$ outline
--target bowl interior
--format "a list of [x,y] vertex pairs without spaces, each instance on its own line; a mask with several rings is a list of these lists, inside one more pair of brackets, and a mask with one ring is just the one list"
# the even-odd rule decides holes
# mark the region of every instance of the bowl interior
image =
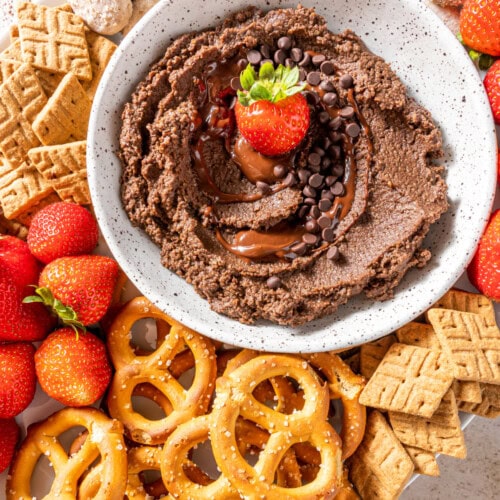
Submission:
[[[471,257],[489,214],[496,187],[496,138],[490,108],[476,69],[455,37],[423,3],[410,0],[361,1],[339,0],[307,0],[302,3],[325,17],[331,30],[335,32],[351,29],[361,36],[368,48],[388,61],[409,89],[409,94],[430,111],[443,132],[445,151],[444,164],[449,191],[450,209],[431,229],[425,243],[434,256],[424,269],[410,271],[396,290],[395,297],[382,303],[361,297],[354,298],[332,315],[296,328],[279,326],[268,322],[246,325],[213,312],[185,281],[161,266],[158,249],[142,231],[132,226],[122,207],[119,194],[121,167],[117,154],[121,112],[135,87],[173,39],[180,34],[214,25],[227,15],[248,5],[244,0],[207,0],[197,3],[195,8],[180,0],[160,1],[121,43],[106,71],[94,101],[90,122],[87,151],[89,184],[98,221],[111,251],[131,280],[143,294],[173,317],[203,334],[233,345],[278,352],[305,352],[331,350],[359,344],[378,338],[416,317],[449,289],[460,276]],[[295,7],[297,2],[264,0],[251,3],[266,10],[277,7]]]

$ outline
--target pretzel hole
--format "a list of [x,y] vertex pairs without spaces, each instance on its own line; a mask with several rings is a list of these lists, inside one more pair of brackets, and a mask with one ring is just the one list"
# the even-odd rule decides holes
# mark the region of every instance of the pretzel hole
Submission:
[[170,330],[170,326],[168,323],[161,321],[156,321],[152,318],[141,318],[132,325],[130,344],[138,354],[146,355],[154,351],[161,343],[168,334]]
[[214,456],[213,456],[211,443],[209,439],[208,439],[200,443],[195,444],[188,454],[191,463],[188,462],[183,465],[184,472],[189,479],[195,483],[203,485],[207,485],[217,479],[220,475]]
[[304,402],[303,392],[300,388],[300,384],[291,377],[280,376],[265,380],[258,384],[253,392],[253,396],[260,402],[265,405],[274,410],[284,414],[290,414],[303,408]]
[[55,476],[54,470],[50,461],[46,456],[42,454],[36,464],[30,479],[30,492],[36,492],[37,498],[45,498],[49,494],[52,483],[54,482]]
[[172,411],[172,407],[168,399],[154,386],[148,383],[144,383],[136,386],[134,389],[131,400],[133,411],[141,415],[146,417],[150,420],[160,420],[164,418]]
[[320,454],[314,446],[308,442],[303,442],[294,444],[287,451],[280,462],[276,471],[275,479],[274,483],[282,487],[293,488],[302,486],[314,481],[321,467],[321,458]]
[[161,476],[161,472],[157,469],[151,469],[140,472],[139,477],[145,491],[148,496],[154,498],[161,498],[167,496],[168,492],[164,484]]

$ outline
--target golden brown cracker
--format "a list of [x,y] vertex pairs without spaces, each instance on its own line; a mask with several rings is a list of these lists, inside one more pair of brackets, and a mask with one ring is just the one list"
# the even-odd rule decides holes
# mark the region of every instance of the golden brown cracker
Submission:
[[487,383],[500,384],[500,331],[496,325],[490,325],[484,316],[478,314],[462,312],[445,309],[430,309],[427,315],[440,341],[443,350],[453,365],[455,378],[462,380],[469,380]]
[[86,159],[86,140],[66,144],[53,146],[44,146],[30,150],[29,155],[31,162],[35,165],[37,169],[51,184],[63,201],[68,201],[80,204],[91,204],[90,195],[87,182]]
[[87,133],[88,123],[91,107],[91,102],[78,80],[72,73],[65,75],[55,92],[49,99],[46,105],[39,114],[33,123],[33,129],[43,145],[52,145],[85,140]]
[[17,237],[24,240],[27,238],[28,228],[19,222],[15,220],[10,220],[5,218],[2,211],[0,206],[0,234],[8,235]]
[[52,9],[42,5],[38,5],[27,2],[19,2],[17,8],[18,23],[22,54],[23,60],[37,67],[51,72],[66,73],[72,73],[80,79],[88,81],[92,79],[92,72],[85,34],[85,26],[83,20],[78,16],[60,9]]
[[475,403],[468,403],[462,401],[458,402],[458,410],[488,418],[496,418],[500,416],[500,385],[488,384],[480,384],[481,390],[482,400],[479,404]]
[[40,142],[32,128],[33,122],[47,102],[47,98],[31,66],[23,63],[0,87],[0,151],[13,168],[21,165],[25,162],[28,150],[39,145]]
[[19,30],[18,25],[11,25],[9,28],[9,34],[10,42],[12,43],[16,41],[19,37]]
[[410,446],[405,446],[405,450],[409,455],[413,462],[415,467],[415,473],[422,474],[435,477],[440,475],[439,465],[438,464],[434,453],[416,447]]
[[477,293],[468,292],[457,289],[451,289],[439,300],[431,308],[447,309],[464,312],[474,313],[482,315],[486,320],[488,325],[496,325],[495,311],[492,301],[485,296]]
[[442,398],[452,384],[453,378],[452,370],[442,351],[435,351],[424,348],[397,343],[392,345],[368,382],[360,396],[359,402],[365,406],[426,417],[430,417],[438,407]]
[[465,458],[467,453],[455,396],[452,390],[448,390],[434,414],[428,418],[418,417],[404,413],[390,412],[388,414],[391,425],[396,435],[403,444],[413,446],[436,453],[440,453],[459,458]]
[[441,349],[439,341],[431,325],[421,323],[411,322],[396,330],[396,336],[399,343],[417,346],[434,350],[439,350]]
[[350,479],[360,494],[362,498],[370,499],[393,500],[399,496],[414,471],[414,466],[410,457],[393,432],[383,415],[377,411],[373,411],[368,415],[364,438],[354,455],[349,459]]
[[360,352],[357,352],[344,359],[344,361],[351,369],[354,373],[360,373]]
[[91,81],[85,82],[82,85],[90,99],[92,100],[94,96],[101,78],[107,65],[117,46],[108,39],[90,30],[86,35],[93,76]]
[[368,379],[372,376],[380,362],[392,344],[396,342],[396,337],[392,334],[370,343],[364,344],[360,347],[360,366],[361,374]]
[[0,53],[0,58],[8,59],[23,62],[21,47],[21,43],[19,39],[15,39],[9,46]]
[[476,403],[476,404],[481,403],[482,399],[480,383],[473,381],[463,381],[455,379],[452,385],[452,389],[454,393],[457,400],[461,402]]
[[36,68],[35,69],[35,73],[37,76],[43,89],[48,97],[49,97],[54,93],[62,79],[63,75],[58,73],[50,72]]
[[15,60],[0,58],[0,84],[7,80],[22,64],[21,62]]

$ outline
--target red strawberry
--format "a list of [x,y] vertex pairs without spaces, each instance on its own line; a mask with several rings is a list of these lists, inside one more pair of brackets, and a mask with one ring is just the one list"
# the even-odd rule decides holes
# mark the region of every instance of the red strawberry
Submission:
[[500,210],[496,210],[493,214],[480,241],[475,254],[468,268],[468,276],[471,282],[481,293],[494,300],[500,301]]
[[497,181],[500,185],[500,148],[497,153]]
[[500,4],[498,0],[466,0],[460,14],[460,31],[464,43],[477,51],[495,56],[500,56]]
[[500,59],[495,61],[486,74],[484,80],[484,84],[491,106],[494,119],[497,124],[500,124]]
[[34,341],[43,339],[53,327],[55,323],[55,319],[51,316],[47,309],[40,304],[27,304],[23,303],[23,299],[26,295],[23,289],[16,284],[8,270],[0,266],[0,341]]
[[34,216],[29,229],[27,240],[31,252],[44,263],[48,263],[57,258],[65,256],[88,254],[92,252],[97,244],[99,235],[97,223],[91,213],[83,207],[74,203],[58,202],[44,207]]
[[98,322],[105,314],[111,303],[120,271],[116,261],[108,257],[97,255],[83,255],[59,258],[47,264],[40,275],[39,282],[39,288],[35,290],[38,295],[29,297],[25,300],[46,303],[67,325],[86,326]]
[[16,343],[0,344],[0,418],[4,419],[14,417],[23,411],[33,399],[36,386],[36,381],[34,359],[35,350],[32,344],[21,342]]
[[84,406],[92,404],[103,395],[111,379],[111,368],[108,358],[105,344],[94,335],[88,332],[77,336],[71,327],[65,327],[51,333],[42,343],[35,355],[35,364],[37,377],[42,388],[48,395],[67,406]]
[[[9,271],[10,276],[15,284],[22,289],[30,285],[36,285],[41,269],[41,265],[30,252],[27,243],[16,237],[0,235],[0,266]],[[25,293],[31,291],[26,288]]]
[[14,418],[8,419],[0,419],[0,473],[7,469],[11,462],[14,454],[15,448],[20,436],[20,430]]
[[235,106],[236,121],[240,132],[255,150],[267,156],[275,156],[284,154],[296,148],[306,135],[310,122],[310,111],[305,97],[299,93],[305,86],[297,85],[299,78],[298,68],[284,68],[281,64],[276,71],[271,63],[264,63],[261,68],[258,76],[250,64],[242,73],[240,79],[244,91],[238,91],[238,100]]

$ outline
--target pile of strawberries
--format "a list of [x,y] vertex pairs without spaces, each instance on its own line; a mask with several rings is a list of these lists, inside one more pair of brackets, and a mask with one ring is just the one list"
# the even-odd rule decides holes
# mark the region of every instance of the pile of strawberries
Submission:
[[0,236],[0,473],[7,468],[11,460],[20,432],[14,417],[23,411],[33,399],[37,381],[47,394],[66,406],[84,406],[92,404],[102,396],[111,379],[111,369],[104,341],[86,329],[101,320],[109,309],[119,285],[120,269],[112,258],[91,254],[98,243],[98,226],[92,214],[82,206],[70,203],[59,202],[45,207],[36,214],[31,224],[26,242],[12,236]]

